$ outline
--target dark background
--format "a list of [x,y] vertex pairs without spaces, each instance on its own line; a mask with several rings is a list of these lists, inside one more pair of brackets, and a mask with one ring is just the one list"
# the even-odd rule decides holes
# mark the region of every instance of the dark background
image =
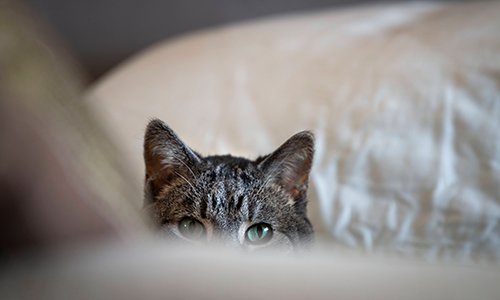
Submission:
[[[282,13],[315,10],[332,7],[344,7],[358,5],[362,3],[376,3],[382,1],[372,0],[254,0],[250,1],[240,0],[58,0],[24,0],[55,32],[63,41],[71,53],[79,59],[91,80],[95,80],[111,68],[140,49],[171,36],[206,27]],[[402,2],[406,0],[383,1],[384,2]]]

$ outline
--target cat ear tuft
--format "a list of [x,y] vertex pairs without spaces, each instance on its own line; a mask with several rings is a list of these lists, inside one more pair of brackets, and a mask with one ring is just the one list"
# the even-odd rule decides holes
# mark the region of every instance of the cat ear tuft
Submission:
[[260,158],[256,161],[257,167],[266,174],[266,183],[275,183],[282,187],[292,198],[296,202],[304,200],[307,195],[308,181],[314,154],[314,135],[308,131],[304,131],[294,135],[270,155]]
[[146,171],[146,202],[153,202],[160,190],[166,186],[170,185],[181,177],[187,180],[194,177],[193,171],[200,161],[200,157],[180,140],[180,139],[171,128],[162,121],[158,119],[153,119],[147,126],[144,139],[144,156]]

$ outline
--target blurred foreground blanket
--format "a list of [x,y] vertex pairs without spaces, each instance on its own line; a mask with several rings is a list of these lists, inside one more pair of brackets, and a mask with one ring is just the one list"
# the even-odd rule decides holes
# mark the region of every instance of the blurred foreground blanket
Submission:
[[127,162],[120,158],[97,120],[81,97],[84,86],[84,78],[76,63],[61,46],[53,35],[27,8],[12,0],[0,0],[0,258],[17,254],[21,251],[31,251],[124,236],[145,227],[145,223],[132,203],[142,197],[139,182],[135,187],[127,175]]
[[437,259],[487,262],[500,258],[500,1],[464,3],[416,3],[362,7],[277,17],[189,34],[148,49],[104,78],[89,91],[88,100],[109,126],[112,135],[129,161],[133,162],[136,182],[143,181],[142,136],[149,117],[162,118],[193,148],[204,154],[227,153],[252,157],[269,152],[294,133],[304,129],[313,129],[318,139],[312,177],[310,213],[318,234],[331,237],[339,249],[363,249],[384,255],[423,256],[431,260]]

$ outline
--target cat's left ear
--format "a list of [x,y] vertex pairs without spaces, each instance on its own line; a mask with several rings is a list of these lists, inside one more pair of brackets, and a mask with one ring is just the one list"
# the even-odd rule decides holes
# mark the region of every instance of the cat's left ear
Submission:
[[261,158],[256,161],[257,167],[263,171],[266,175],[266,183],[275,183],[282,187],[292,198],[295,202],[306,199],[309,175],[313,161],[314,149],[314,137],[312,133],[308,131],[304,131],[294,135],[270,155]]
[[186,145],[180,139],[170,127],[160,120],[154,118],[147,127],[144,140],[144,156],[146,169],[145,188],[146,197],[145,204],[152,202],[163,188],[173,185],[180,180],[189,182],[195,175],[193,173],[200,162],[200,157]]

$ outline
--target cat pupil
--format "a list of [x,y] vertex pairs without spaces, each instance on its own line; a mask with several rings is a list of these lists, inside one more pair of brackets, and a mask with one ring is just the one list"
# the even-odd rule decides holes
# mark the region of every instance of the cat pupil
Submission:
[[195,222],[190,222],[189,226],[188,224],[188,229],[191,235],[192,234],[193,234],[195,230],[196,226],[194,223]]
[[262,227],[263,226],[258,226],[257,229],[257,234],[259,239],[263,238],[262,237],[263,232]]

